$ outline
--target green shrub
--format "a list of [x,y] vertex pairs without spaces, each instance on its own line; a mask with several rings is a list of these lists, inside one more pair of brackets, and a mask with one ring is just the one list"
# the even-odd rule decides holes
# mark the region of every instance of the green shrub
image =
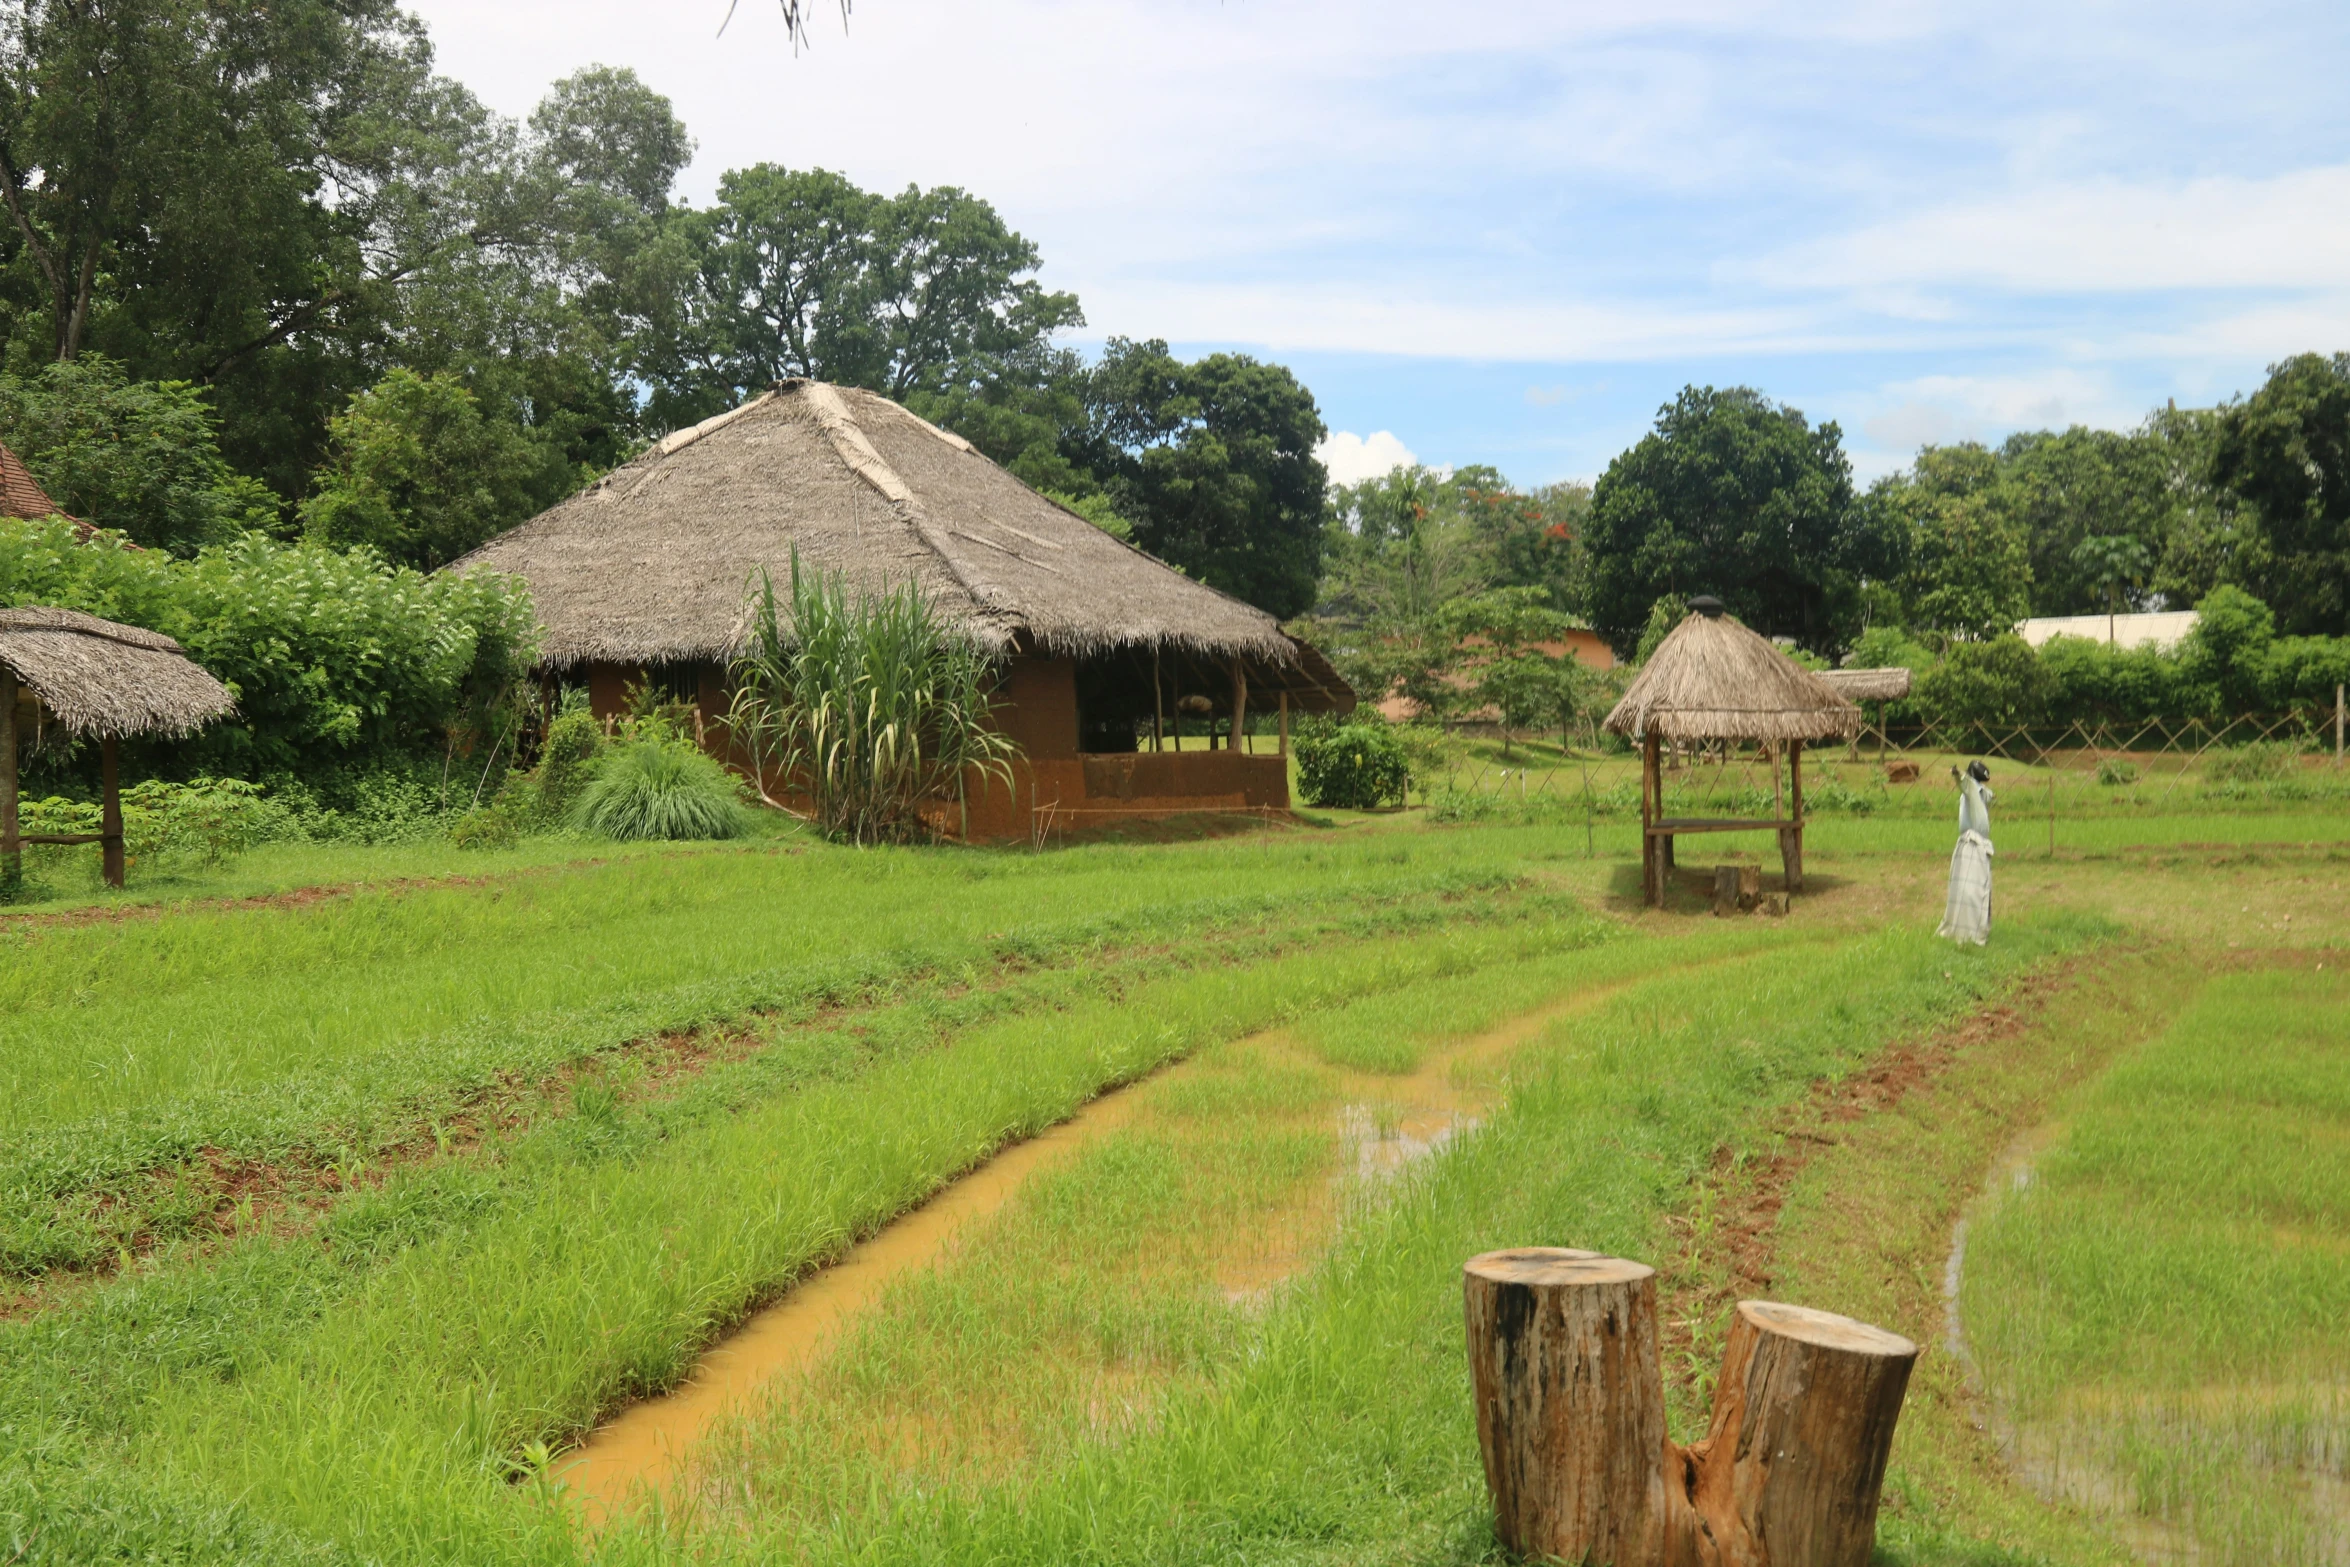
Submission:
[[2136,763],[2120,758],[2105,758],[2099,762],[2096,772],[2096,781],[2102,787],[2127,787],[2138,783],[2140,773]]
[[1364,809],[1402,803],[1412,774],[1408,751],[1391,728],[1383,724],[1349,722],[1318,733],[1301,734],[1297,744],[1300,791],[1306,803],[1321,807]]
[[747,830],[750,816],[736,780],[721,764],[684,740],[647,736],[616,745],[602,758],[569,814],[573,826],[616,840],[681,840],[733,838]]
[[[134,876],[174,867],[214,867],[262,842],[304,836],[294,812],[250,782],[201,778],[184,783],[150,779],[123,789],[121,796],[126,871]],[[99,802],[54,796],[23,802],[20,812],[22,831],[35,834],[98,834],[104,813]],[[98,882],[103,861],[98,845],[83,846],[42,846],[37,864],[47,871],[41,880]]]
[[2205,759],[2203,771],[2206,781],[2229,784],[2268,783],[2284,775],[2296,754],[2296,748],[2286,742],[2255,742],[2214,751]]
[[1916,683],[1918,703],[1934,722],[2016,727],[2037,722],[2044,715],[2050,678],[2032,648],[2015,635],[2007,635],[1985,641],[1958,643]]
[[601,723],[583,705],[563,710],[550,724],[534,771],[511,780],[499,804],[514,818],[518,831],[536,831],[561,825],[568,817],[592,779],[607,742]]
[[259,778],[282,773],[309,777],[341,763],[430,754],[437,769],[452,726],[495,733],[489,712],[513,690],[535,656],[535,615],[518,580],[489,573],[427,575],[311,544],[287,545],[253,533],[184,561],[158,551],[128,549],[120,535],[101,531],[83,543],[65,520],[0,519],[0,607],[33,604],[71,608],[168,634],[236,694],[237,714],[170,750],[195,765]]
[[492,849],[510,847],[521,837],[522,824],[503,801],[496,805],[472,808],[457,816],[448,826],[447,835],[451,846],[462,849]]

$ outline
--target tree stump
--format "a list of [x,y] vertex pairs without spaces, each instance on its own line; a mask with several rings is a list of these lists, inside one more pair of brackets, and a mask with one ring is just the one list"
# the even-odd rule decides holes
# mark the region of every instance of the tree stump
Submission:
[[1716,916],[1725,917],[1755,908],[1761,899],[1761,867],[1725,864],[1716,866],[1713,911]]
[[1502,1541],[1522,1557],[1596,1563],[1646,1564],[1656,1561],[1663,1544],[1667,1491],[1663,1469],[1665,1430],[1653,1269],[1635,1262],[1567,1248],[1519,1248],[1481,1254],[1465,1265],[1465,1312],[1481,1447]]
[[1682,1453],[1667,1559],[1675,1567],[1865,1567],[1872,1553],[1879,1496],[1896,1423],[1918,1347],[1907,1339],[1843,1316],[1792,1305],[1747,1301],[1737,1307],[1716,1390],[1709,1436]]

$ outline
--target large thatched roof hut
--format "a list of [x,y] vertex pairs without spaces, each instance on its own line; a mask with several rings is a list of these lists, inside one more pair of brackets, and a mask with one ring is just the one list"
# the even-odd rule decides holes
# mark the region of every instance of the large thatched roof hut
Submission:
[[[117,742],[126,738],[187,735],[233,710],[232,696],[219,681],[185,657],[178,643],[167,636],[68,609],[36,608],[0,609],[0,887],[13,888],[18,879],[21,842],[101,842],[107,882],[119,886],[123,876],[122,830],[117,785]],[[18,830],[18,751],[20,740],[53,723],[74,737],[100,740],[104,826],[100,834],[26,838]]]
[[[1857,706],[1754,631],[1724,613],[1718,599],[1693,599],[1691,613],[1661,642],[1604,722],[1607,729],[1643,744],[1643,879],[1648,901],[1661,908],[1677,835],[1767,829],[1778,833],[1787,892],[1801,890],[1803,807],[1800,752],[1804,742],[1853,738],[1862,720]],[[1771,755],[1775,798],[1784,806],[1769,820],[1666,818],[1659,755],[1664,744],[1704,741],[1754,742]],[[1778,759],[1787,757],[1789,794],[1780,795]]]
[[[1318,653],[1285,634],[1272,616],[1186,577],[1035,492],[958,438],[872,392],[797,379],[664,440],[589,488],[452,564],[513,572],[529,584],[542,626],[542,656],[549,667],[585,681],[598,712],[616,711],[634,680],[698,703],[713,722],[725,709],[724,667],[748,635],[746,587],[762,569],[782,585],[793,558],[872,590],[912,581],[956,630],[1008,660],[1003,721],[1026,753],[1017,805],[973,816],[974,832],[1022,832],[1039,809],[1065,820],[1110,812],[1286,807],[1286,761],[1201,745],[1200,724],[1229,731],[1249,713],[1346,711],[1355,696]],[[1195,714],[1192,749],[1183,751],[1178,715]]]

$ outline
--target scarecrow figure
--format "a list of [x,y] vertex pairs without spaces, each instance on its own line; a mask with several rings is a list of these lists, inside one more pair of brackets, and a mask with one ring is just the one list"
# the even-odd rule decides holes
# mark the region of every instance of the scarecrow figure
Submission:
[[1963,774],[1954,766],[1951,773],[1960,790],[1959,837],[1952,855],[1945,912],[1937,934],[1951,939],[1986,945],[1991,925],[1991,858],[1993,853],[1989,809],[1994,797],[1986,764],[1978,759],[1970,763]]

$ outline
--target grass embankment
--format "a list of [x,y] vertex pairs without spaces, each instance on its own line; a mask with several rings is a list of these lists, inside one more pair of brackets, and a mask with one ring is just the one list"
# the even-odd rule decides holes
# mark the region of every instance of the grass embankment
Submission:
[[2061,1106],[2059,1127],[1971,1226],[1962,1299],[1965,1325],[2025,1472],[2042,1488],[2134,1521],[2145,1544],[2216,1564],[2338,1562],[2350,1518],[2350,1384],[2342,1330],[2350,1309],[2350,975],[2334,965],[2219,976],[2168,1027]]
[[[1451,1560],[1487,1554],[1491,1539],[1459,1346],[1458,1266],[1468,1254],[1500,1244],[1567,1244],[1659,1256],[1672,1210],[1721,1145],[1740,1146],[1759,1113],[1866,1059],[1889,1035],[1949,1019],[2040,959],[2102,934],[2098,921],[2013,923],[1999,951],[1962,954],[1913,932],[1818,947],[1787,940],[1766,955],[1691,976],[1666,969],[1581,1017],[1555,1023],[1513,1059],[1509,1097],[1477,1136],[1449,1145],[1386,1203],[1358,1204],[1336,1253],[1239,1332],[1250,1305],[1220,1301],[1210,1265],[1218,1245],[1197,1245],[1182,1287],[1157,1304],[1138,1300],[1166,1259],[1132,1232],[1187,1237],[1248,1205],[1248,1170],[1237,1158],[1230,1182],[1185,1152],[1185,1139],[1133,1128],[1039,1187],[1007,1226],[936,1277],[902,1292],[834,1368],[785,1396],[773,1418],[741,1435],[683,1543],[654,1533],[607,1536],[600,1560],[652,1560],[682,1544],[711,1559],[1008,1561]],[[917,1438],[915,1455],[858,1409],[919,1410],[926,1357],[907,1344],[933,1346],[948,1378],[1036,1399],[1034,1421],[1007,1435],[982,1398],[971,1445],[958,1452]],[[1390,1050],[1396,1020],[1438,998],[1399,988],[1381,1002],[1389,1017],[1337,1049]],[[1309,1086],[1268,1073],[1248,1109],[1277,1123]],[[816,1490],[774,1461],[817,1462]],[[1020,1325],[1021,1301],[1059,1331],[1039,1334]],[[957,1429],[951,1409],[923,1428],[934,1439]],[[1278,1178],[1301,1179],[1294,1153]],[[1067,1383],[1068,1362],[1095,1372]],[[838,1438],[811,1448],[809,1428]]]
[[1298,835],[1148,850],[1106,848],[1051,855],[756,850],[592,864],[481,885],[369,892],[293,906],[202,908],[163,917],[76,924],[0,924],[0,1212],[0,1275],[103,1264],[121,1247],[188,1228],[250,1188],[253,1165],[331,1172],[330,1191],[396,1149],[473,1138],[507,1089],[637,1043],[750,1020],[801,1022],[826,1008],[978,985],[1017,967],[1103,968],[1120,951],[1215,959],[1199,945],[1211,932],[1309,942],[1363,919],[1510,884],[1522,875],[1525,834],[1351,845]]
[[52,1550],[99,1554],[122,1529],[215,1536],[220,1551],[275,1549],[275,1526],[402,1556],[427,1541],[467,1541],[466,1560],[514,1546],[523,1558],[570,1559],[568,1528],[515,1510],[503,1480],[514,1459],[575,1432],[628,1397],[671,1383],[715,1330],[1004,1142],[1056,1121],[1093,1093],[1187,1052],[1345,999],[1458,972],[1516,965],[1609,933],[1590,917],[1490,899],[1487,923],[1328,942],[1266,961],[1168,974],[1107,995],[955,1033],[952,1048],[875,1062],[846,1082],[760,1082],[757,1055],[685,1096],[627,1110],[615,1096],[589,1097],[493,1165],[459,1163],[403,1172],[336,1215],[326,1245],[260,1234],[212,1258],[187,1258],[96,1293],[78,1308],[0,1327],[0,1440],[17,1455],[18,1505],[44,1517]]

